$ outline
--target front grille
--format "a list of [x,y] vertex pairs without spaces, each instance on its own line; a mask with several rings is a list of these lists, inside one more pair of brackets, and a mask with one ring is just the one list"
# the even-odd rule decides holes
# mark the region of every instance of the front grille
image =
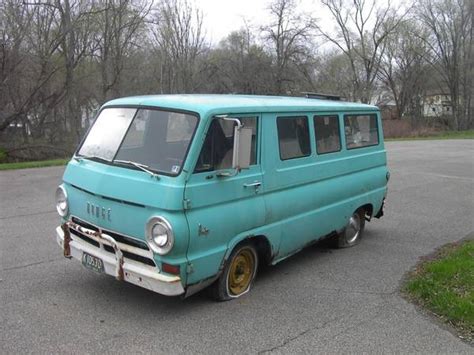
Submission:
[[[125,251],[121,250],[124,257],[130,259],[146,264],[151,266],[155,266],[155,262],[152,259],[135,254]],[[109,252],[115,254],[114,248],[108,245],[104,245],[104,249]]]
[[[104,229],[101,230],[112,237],[118,242],[132,246],[138,248],[149,251],[148,245],[144,242],[135,239]],[[99,228],[95,226],[76,217],[72,217],[72,222],[73,222],[85,228],[90,229],[95,231],[99,231]]]
[[99,228],[82,220],[75,217],[72,217],[72,222],[76,224],[81,226],[82,227],[96,231],[99,231]]
[[[103,229],[102,232],[108,234],[118,242],[124,244],[137,248],[144,250],[149,251],[149,249],[146,243]],[[124,257],[147,265],[155,267],[156,265],[153,259],[127,251],[120,249]],[[81,233],[70,227],[69,230],[72,235],[79,238],[84,241],[100,249],[100,243],[85,234]],[[78,218],[72,216],[72,222],[82,227],[95,231],[99,231],[98,227],[93,225]],[[102,244],[104,250],[110,253],[115,254],[115,249],[111,246],[106,244]]]
[[86,242],[93,245],[98,248],[100,247],[100,244],[98,242],[91,238],[71,228],[69,229],[70,233],[76,236]]

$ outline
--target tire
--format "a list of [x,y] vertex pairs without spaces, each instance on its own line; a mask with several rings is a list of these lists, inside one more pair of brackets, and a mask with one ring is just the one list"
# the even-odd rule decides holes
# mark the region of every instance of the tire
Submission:
[[227,262],[224,270],[219,278],[211,287],[211,293],[214,298],[219,301],[227,301],[241,296],[249,292],[255,278],[258,265],[258,255],[255,246],[251,243],[246,242],[237,246],[232,252]]
[[344,230],[337,235],[337,248],[345,248],[354,246],[358,244],[362,238],[365,226],[365,211],[362,207],[353,213],[348,222]]

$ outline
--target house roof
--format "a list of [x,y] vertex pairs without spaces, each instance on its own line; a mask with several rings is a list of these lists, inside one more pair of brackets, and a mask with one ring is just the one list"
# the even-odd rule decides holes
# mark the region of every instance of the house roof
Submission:
[[219,114],[223,114],[259,112],[284,112],[307,111],[316,111],[321,112],[338,110],[339,111],[375,111],[379,109],[376,106],[342,101],[326,100],[297,97],[271,96],[241,95],[215,95],[188,94],[184,95],[158,95],[140,96],[120,98],[108,102],[103,106],[148,106],[173,109],[196,112],[203,116]]

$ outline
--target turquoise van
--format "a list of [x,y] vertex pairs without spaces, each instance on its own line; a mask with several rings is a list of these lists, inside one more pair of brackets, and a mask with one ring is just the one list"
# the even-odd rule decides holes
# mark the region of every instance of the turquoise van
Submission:
[[259,264],[276,264],[317,240],[330,236],[338,247],[351,247],[360,241],[367,221],[382,216],[389,175],[387,168],[380,113],[378,107],[341,101],[334,97],[307,94],[302,98],[287,97],[224,95],[165,95],[132,97],[113,100],[105,104],[66,168],[62,183],[56,191],[57,210],[63,221],[56,231],[56,237],[65,257],[79,260],[85,268],[109,275],[164,295],[188,296],[208,286],[219,301],[241,297],[251,289]]

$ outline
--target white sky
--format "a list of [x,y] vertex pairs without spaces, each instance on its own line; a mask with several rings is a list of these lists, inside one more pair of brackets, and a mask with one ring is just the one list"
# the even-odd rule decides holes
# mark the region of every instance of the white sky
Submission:
[[[238,30],[244,26],[244,19],[248,20],[248,24],[258,27],[268,22],[268,10],[266,10],[271,0],[194,0],[197,8],[203,11],[204,17],[203,23],[208,37],[212,44],[216,44],[222,39],[226,37],[232,31]],[[320,24],[325,27],[330,25],[326,11],[322,7],[318,0],[297,0],[298,8],[303,12],[312,13],[313,16],[320,19]]]
[[[258,40],[259,36],[259,27],[269,22],[269,14],[268,7],[272,0],[191,0],[203,13],[204,17],[203,24],[206,31],[206,36],[212,45],[217,45],[219,41],[227,36],[230,32],[241,29],[245,24],[245,19],[250,27],[255,29],[254,34]],[[302,13],[306,13],[317,19],[320,26],[327,31],[331,32],[337,30],[331,14],[321,3],[320,0],[295,0],[298,10]],[[417,0],[374,0],[378,6],[384,7],[389,3],[396,8],[406,3],[410,4]],[[372,2],[368,0],[367,9]],[[349,7],[351,2],[347,2]]]

